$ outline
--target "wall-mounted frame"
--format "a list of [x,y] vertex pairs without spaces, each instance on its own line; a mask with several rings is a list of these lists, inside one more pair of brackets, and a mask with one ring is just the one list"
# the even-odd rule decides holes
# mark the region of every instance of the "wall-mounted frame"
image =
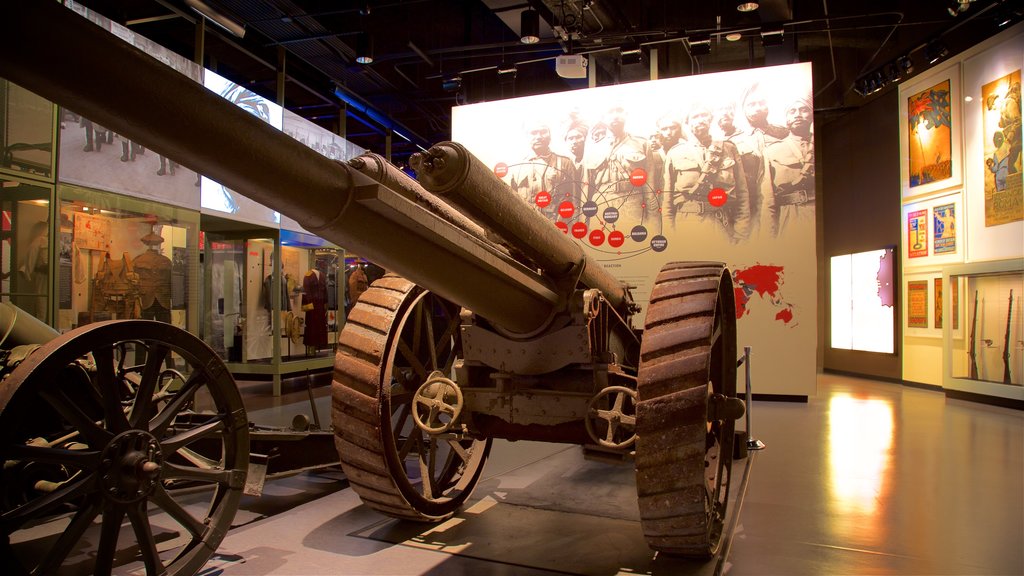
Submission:
[[904,274],[902,286],[903,300],[903,311],[902,318],[904,335],[910,337],[941,338],[942,330],[935,327],[935,282],[938,278],[941,282],[941,275],[938,271],[928,273]]
[[901,158],[901,186],[903,198],[915,197],[959,186],[962,180],[960,125],[960,75],[959,64],[955,63],[920,75],[912,81],[900,86],[900,136]]
[[[1019,82],[1024,75],[1024,33],[1019,33],[963,62],[963,97],[971,99],[963,102],[965,207],[968,213],[966,224],[968,247],[967,262],[975,262],[1024,256],[1024,185],[1019,144],[1021,135],[1020,121],[1021,107]],[[1014,148],[1006,145],[1014,141],[1018,142],[1013,166],[1006,166],[1006,173],[1000,174],[997,161]],[[1012,119],[1016,115],[1017,122],[1003,120],[1004,114]],[[995,147],[1000,140],[1003,146]]]
[[906,203],[902,208],[903,266],[910,268],[963,262],[965,253],[964,238],[964,217],[962,197],[960,191],[916,202]]

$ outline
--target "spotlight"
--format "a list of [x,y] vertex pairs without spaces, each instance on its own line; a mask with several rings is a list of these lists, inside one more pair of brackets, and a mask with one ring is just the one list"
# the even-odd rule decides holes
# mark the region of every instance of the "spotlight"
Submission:
[[741,12],[751,12],[757,10],[759,6],[758,2],[740,0],[737,4],[736,9]]
[[637,64],[641,62],[643,57],[642,49],[638,43],[631,43],[620,48],[620,53],[621,63],[624,65],[633,64]]
[[442,88],[447,92],[457,92],[461,89],[462,85],[462,80],[461,76],[456,76],[447,78],[442,81]]
[[948,48],[940,42],[936,40],[926,45],[924,52],[926,61],[931,65],[935,64],[947,56],[948,56]]
[[517,72],[517,67],[513,64],[502,63],[497,68],[498,79],[500,84],[507,84],[511,83],[515,80]]
[[365,65],[371,64],[374,60],[373,53],[373,46],[372,37],[368,34],[364,32],[359,34],[357,37],[357,45],[355,62]]
[[913,62],[909,56],[904,56],[897,58],[896,65],[899,70],[901,75],[906,76],[910,75],[914,70]]
[[761,32],[762,44],[765,47],[782,45],[784,40],[784,29],[780,26],[776,28],[762,28]]
[[539,13],[532,8],[528,8],[521,13],[520,28],[521,35],[519,40],[524,44],[533,44],[538,43],[540,39],[539,34]]
[[711,51],[711,45],[710,36],[705,34],[706,35],[692,35],[688,37],[687,42],[689,48],[689,52],[691,56],[709,55]]

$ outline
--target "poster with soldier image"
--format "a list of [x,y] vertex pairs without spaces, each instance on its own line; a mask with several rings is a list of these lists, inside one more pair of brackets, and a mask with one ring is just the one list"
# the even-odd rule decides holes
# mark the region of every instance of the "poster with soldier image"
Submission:
[[[810,64],[806,63],[609,86],[454,107],[452,139],[466,146],[519,196],[622,281],[634,286],[633,297],[644,307],[658,272],[667,261],[712,260],[725,262],[732,271],[741,344],[751,344],[760,356],[768,393],[813,394],[815,375],[817,281],[815,211],[816,199],[813,107]],[[635,318],[642,329],[643,312]]]
[[986,227],[1024,220],[1024,184],[1021,161],[1021,139],[1022,135],[1021,112],[1021,72],[1020,69],[982,86],[982,103],[984,131],[984,171],[985,223]]

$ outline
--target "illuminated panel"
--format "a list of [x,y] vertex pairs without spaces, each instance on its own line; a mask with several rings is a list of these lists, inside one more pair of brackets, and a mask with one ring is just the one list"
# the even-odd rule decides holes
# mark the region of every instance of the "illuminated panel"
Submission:
[[831,257],[831,348],[888,353],[894,353],[894,328],[893,247],[879,250]]

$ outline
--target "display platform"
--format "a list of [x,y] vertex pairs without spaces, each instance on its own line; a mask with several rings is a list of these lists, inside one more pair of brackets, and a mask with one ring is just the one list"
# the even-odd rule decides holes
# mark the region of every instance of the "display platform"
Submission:
[[[642,574],[713,575],[725,564],[720,557],[704,562],[662,556],[649,549],[643,537],[636,502],[633,466],[586,461],[577,446],[528,442],[497,442],[488,463],[489,475],[478,485],[471,503],[451,519],[439,524],[422,524],[391,519],[364,507],[352,491],[329,488],[331,482],[344,476],[334,473],[310,474],[268,482],[263,499],[268,507],[255,500],[243,503],[230,533],[202,574],[290,574],[510,574],[534,576],[556,574]],[[749,459],[734,462],[731,507],[737,507],[740,482]],[[312,503],[305,492],[310,485],[321,497]]]

